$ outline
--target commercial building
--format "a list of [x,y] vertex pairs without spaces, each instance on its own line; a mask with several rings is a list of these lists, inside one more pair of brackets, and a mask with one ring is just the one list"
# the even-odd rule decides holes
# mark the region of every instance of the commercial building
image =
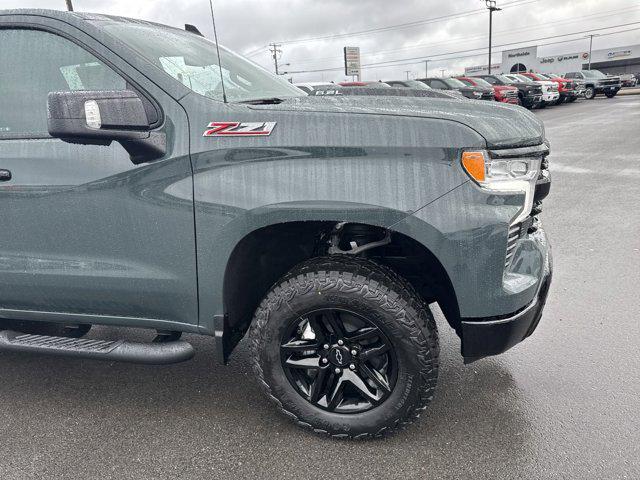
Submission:
[[[530,46],[503,51],[501,64],[492,64],[492,73],[511,73],[521,71],[548,72],[561,73],[589,68],[589,52],[570,53],[539,57],[536,46]],[[640,45],[593,50],[591,56],[591,68],[600,70],[605,73],[615,74],[630,73],[640,73]],[[488,73],[487,65],[465,68],[465,74],[470,75]]]

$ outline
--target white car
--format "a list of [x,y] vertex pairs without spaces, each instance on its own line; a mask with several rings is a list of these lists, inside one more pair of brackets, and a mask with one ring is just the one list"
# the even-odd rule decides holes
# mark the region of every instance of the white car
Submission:
[[560,95],[558,89],[558,83],[551,81],[535,81],[523,75],[515,74],[506,74],[505,76],[515,81],[531,83],[537,84],[541,86],[542,90],[542,97],[540,107],[550,104],[555,104],[559,101]]
[[304,82],[302,83],[296,83],[293,85],[306,92],[304,93],[310,94],[316,90],[326,90],[334,87],[337,89],[340,87],[334,83],[326,82]]

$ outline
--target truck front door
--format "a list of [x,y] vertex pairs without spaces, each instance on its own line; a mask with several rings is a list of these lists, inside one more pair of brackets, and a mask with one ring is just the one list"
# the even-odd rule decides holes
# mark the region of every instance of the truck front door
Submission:
[[[197,280],[196,276],[193,203],[186,114],[177,102],[133,69],[127,71],[120,57],[92,54],[101,48],[79,30],[77,37],[47,25],[22,24],[0,18],[0,200],[0,318],[34,319],[165,327],[177,324],[197,325]],[[49,136],[47,132],[47,96],[49,92],[75,90],[134,90],[147,99],[167,135],[167,154],[161,159],[134,165],[126,151],[116,141],[107,146],[71,144]]]

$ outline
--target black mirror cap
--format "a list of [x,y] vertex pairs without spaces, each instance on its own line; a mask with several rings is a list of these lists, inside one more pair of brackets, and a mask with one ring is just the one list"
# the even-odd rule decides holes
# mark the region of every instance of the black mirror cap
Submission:
[[151,125],[144,103],[135,91],[123,90],[125,91],[91,91],[49,92],[48,97],[48,131],[51,136],[70,143],[108,145],[114,140],[120,142],[130,155],[133,163],[142,163],[162,157],[166,152],[166,138],[164,133],[151,130]]

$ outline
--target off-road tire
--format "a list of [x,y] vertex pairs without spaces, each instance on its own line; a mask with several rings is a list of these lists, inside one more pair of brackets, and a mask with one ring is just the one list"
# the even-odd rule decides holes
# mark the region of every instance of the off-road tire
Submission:
[[[437,381],[439,349],[437,327],[428,306],[407,281],[388,268],[370,260],[346,255],[334,255],[311,259],[295,267],[270,290],[256,311],[249,334],[253,367],[263,390],[286,415],[302,426],[336,437],[358,438],[379,437],[401,429],[419,417],[433,397]],[[295,390],[285,375],[280,356],[280,345],[282,334],[291,322],[298,318],[302,312],[322,308],[347,308],[365,316],[384,332],[393,344],[398,363],[397,381],[391,394],[383,403],[365,412],[354,414],[343,414],[326,411],[312,404]]]

